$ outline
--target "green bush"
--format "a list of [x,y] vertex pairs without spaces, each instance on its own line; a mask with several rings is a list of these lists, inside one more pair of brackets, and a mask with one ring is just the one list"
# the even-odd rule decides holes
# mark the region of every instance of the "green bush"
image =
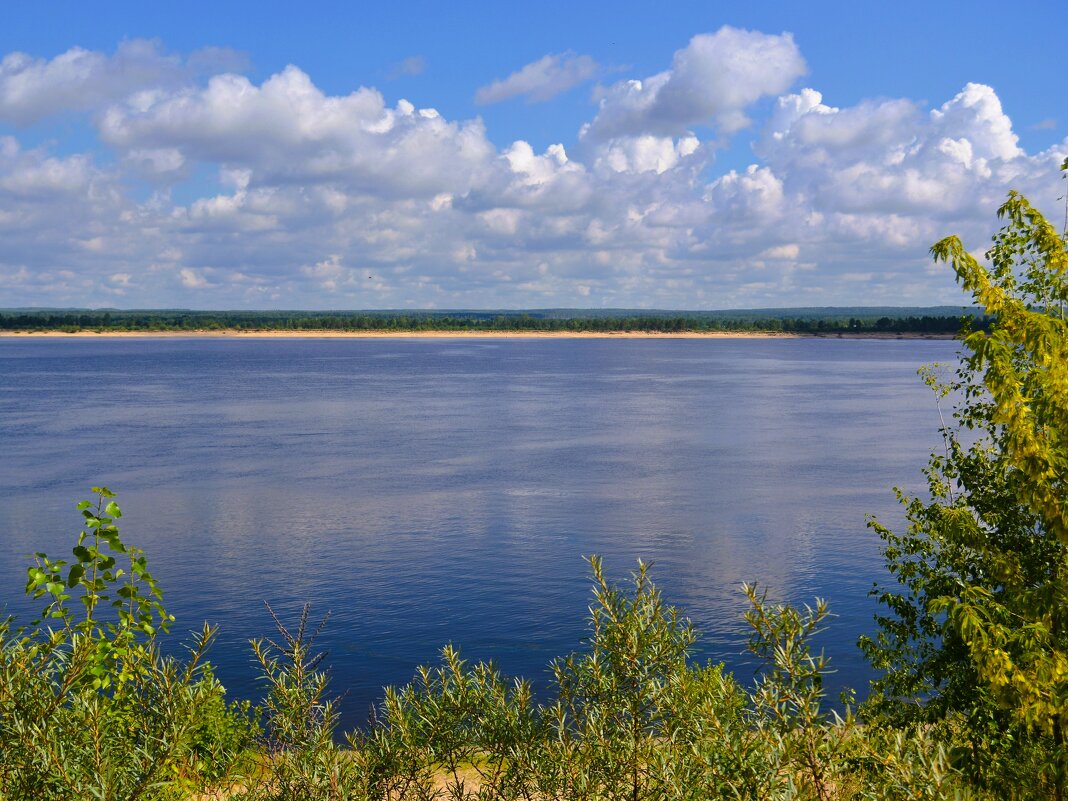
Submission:
[[324,655],[314,651],[314,642],[326,619],[313,632],[308,629],[309,606],[305,606],[296,627],[291,631],[272,612],[280,640],[254,640],[252,647],[268,690],[261,712],[264,719],[264,732],[257,744],[257,758],[244,779],[242,792],[232,793],[231,798],[247,801],[344,801],[348,799],[370,797],[359,789],[364,772],[360,770],[360,752],[345,753],[334,741],[337,725],[336,702],[327,695],[329,675],[320,668]]
[[380,798],[435,798],[440,792],[450,798],[527,798],[536,793],[545,733],[532,700],[530,684],[521,680],[505,681],[491,663],[467,664],[454,648],[445,647],[439,668],[420,667],[413,682],[398,690],[387,688],[381,708],[381,719],[369,736],[361,741],[349,736],[353,750],[365,749]]
[[47,601],[41,617],[27,628],[0,625],[0,799],[186,800],[208,792],[233,801],[347,801],[351,799],[536,799],[540,801],[795,798],[799,799],[904,798],[921,788],[929,799],[970,798],[947,745],[922,731],[907,739],[826,711],[822,681],[829,665],[811,642],[829,615],[825,603],[803,610],[772,604],[748,586],[750,650],[763,665],[752,688],[742,686],[719,665],[694,663],[691,655],[698,634],[676,608],[667,605],[641,561],[628,587],[608,582],[599,559],[592,557],[593,596],[586,647],[554,662],[549,697],[538,703],[528,682],[503,678],[491,663],[468,664],[449,646],[437,668],[419,668],[412,684],[387,691],[370,728],[338,738],[336,704],[328,694],[329,676],[314,645],[319,628],[309,628],[307,607],[292,630],[276,618],[279,637],[252,643],[267,691],[261,707],[228,703],[204,655],[216,631],[205,625],[181,659],[161,654],[160,644],[172,622],[142,552],[121,541],[116,523],[122,513],[108,490],[99,487],[95,503],[79,504],[85,523],[69,563],[39,554],[28,572],[27,592]]
[[194,636],[185,659],[160,654],[159,638],[173,620],[162,605],[162,594],[141,551],[122,542],[116,523],[122,512],[107,488],[93,488],[97,501],[79,503],[85,527],[77,539],[72,563],[38,554],[28,572],[27,593],[48,600],[40,619],[22,628],[9,619],[0,628],[0,795],[4,799],[180,799],[190,791],[222,782],[247,743],[250,730],[247,705],[229,705],[204,656],[215,632],[209,625]]

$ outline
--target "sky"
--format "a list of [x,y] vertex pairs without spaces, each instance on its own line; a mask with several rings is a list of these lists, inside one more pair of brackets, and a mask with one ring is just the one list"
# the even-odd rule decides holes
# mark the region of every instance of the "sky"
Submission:
[[1058,224],[1064,223],[1066,184],[1058,168],[1068,155],[1068,3],[663,2],[548,2],[146,3],[138,2],[9,4],[0,22],[0,306],[230,309],[743,308],[811,306],[963,304],[949,268],[931,262],[929,245],[951,233],[981,256],[998,224],[994,212],[1010,189],[1021,191]]

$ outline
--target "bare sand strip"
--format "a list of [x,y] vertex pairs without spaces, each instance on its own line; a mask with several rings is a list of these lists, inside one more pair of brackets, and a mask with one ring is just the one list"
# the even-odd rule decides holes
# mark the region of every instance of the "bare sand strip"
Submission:
[[437,330],[403,331],[362,330],[358,331],[318,330],[289,331],[285,330],[227,330],[156,331],[100,331],[88,330],[71,333],[58,331],[20,331],[0,332],[0,338],[39,338],[48,339],[117,338],[294,339],[569,339],[786,339],[803,338],[896,339],[955,339],[954,335],[944,334],[873,332],[857,332],[797,333],[746,331],[670,332],[622,331],[591,332],[587,331],[492,331],[488,330],[458,331]]
[[538,339],[542,338],[653,339],[726,338],[793,338],[799,335],[788,333],[762,332],[652,332],[633,331],[579,332],[563,331],[498,331],[484,330],[462,331],[434,330],[419,331],[333,330],[225,330],[158,331],[81,331],[72,333],[56,331],[22,331],[0,332],[0,337],[83,338],[180,338],[293,339],[316,338],[320,339],[381,338],[509,338]]

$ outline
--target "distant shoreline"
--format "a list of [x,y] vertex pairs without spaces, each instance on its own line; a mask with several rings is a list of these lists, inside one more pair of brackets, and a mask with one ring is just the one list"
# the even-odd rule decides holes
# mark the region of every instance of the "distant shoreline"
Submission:
[[0,338],[40,338],[44,339],[107,338],[159,338],[250,339],[405,339],[418,338],[433,339],[444,338],[467,339],[790,339],[803,338],[906,340],[922,339],[935,340],[953,340],[956,335],[913,332],[839,332],[817,333],[744,331],[658,332],[634,331],[562,331],[420,330],[416,331],[374,330],[345,331],[333,330],[249,330],[226,329],[220,330],[160,331],[0,331]]

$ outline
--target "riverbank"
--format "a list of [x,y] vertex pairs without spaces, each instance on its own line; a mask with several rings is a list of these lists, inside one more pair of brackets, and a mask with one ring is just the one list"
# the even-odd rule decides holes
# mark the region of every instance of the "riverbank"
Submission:
[[151,338],[322,339],[425,339],[448,338],[478,339],[482,338],[535,339],[792,339],[805,337],[863,339],[913,339],[946,340],[956,338],[951,334],[933,334],[909,332],[842,332],[812,333],[745,331],[691,331],[669,332],[629,331],[556,331],[434,330],[399,331],[389,330],[252,330],[225,329],[221,330],[159,331],[110,331],[86,330],[74,332],[52,331],[0,331],[0,337],[61,339],[66,338]]

